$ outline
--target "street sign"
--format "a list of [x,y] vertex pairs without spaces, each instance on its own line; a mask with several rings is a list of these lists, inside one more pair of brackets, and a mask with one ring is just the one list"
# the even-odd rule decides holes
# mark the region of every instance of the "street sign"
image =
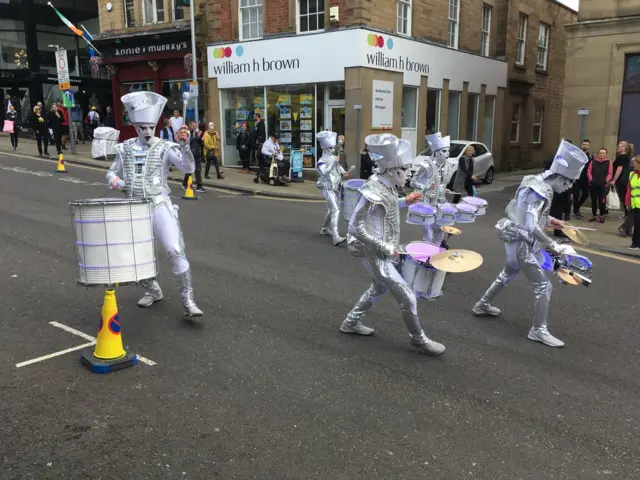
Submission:
[[192,81],[190,82],[189,83],[189,92],[191,97],[198,97],[199,95],[199,91],[198,82],[194,82]]
[[354,105],[353,108],[355,110],[360,110],[362,109],[362,105]]
[[581,116],[588,116],[590,113],[591,112],[587,109],[582,109],[578,110],[578,115]]
[[60,49],[55,52],[58,81],[58,84],[61,91],[68,90],[71,88],[68,62],[66,50]]
[[72,108],[74,105],[74,95],[72,91],[68,90],[61,92],[62,101],[64,109],[65,108]]

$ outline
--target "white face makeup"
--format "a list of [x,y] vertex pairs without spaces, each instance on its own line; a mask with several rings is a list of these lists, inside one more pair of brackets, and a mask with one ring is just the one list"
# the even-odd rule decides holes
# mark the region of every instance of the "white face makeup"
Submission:
[[407,179],[407,168],[401,167],[397,167],[395,168],[387,169],[384,173],[394,186],[405,186]]
[[549,179],[547,183],[548,183],[555,193],[562,193],[566,191],[573,185],[574,181],[568,178],[561,175],[555,175],[554,177]]
[[148,124],[144,125],[137,125],[135,126],[138,136],[140,143],[144,145],[149,145],[151,141],[155,135],[155,125]]
[[449,148],[445,148],[439,150],[434,153],[432,159],[433,157],[434,162],[440,167],[444,166],[446,162],[449,157]]

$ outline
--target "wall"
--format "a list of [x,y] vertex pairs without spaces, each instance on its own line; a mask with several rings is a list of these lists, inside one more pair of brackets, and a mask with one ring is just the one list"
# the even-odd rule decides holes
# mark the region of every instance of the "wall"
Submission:
[[[165,22],[153,25],[143,25],[143,21],[142,4],[141,0],[134,0],[134,7],[135,27],[126,28],[125,19],[125,4],[124,0],[98,0],[99,26],[101,33],[107,33],[111,35],[115,35],[125,33],[144,32],[151,31],[155,29],[165,29],[176,23],[180,24],[189,23],[189,8],[185,7],[185,20],[173,21],[172,0],[157,0],[158,1],[164,1]],[[194,0],[196,5],[196,12],[200,12],[200,7],[205,5],[206,0]],[[108,12],[106,8],[107,3],[112,3],[112,11]],[[229,0],[218,2],[229,4]],[[216,0],[208,0],[210,2],[216,2]],[[173,0],[175,2],[179,0]]]
[[582,21],[636,15],[640,14],[640,0],[580,0],[579,21],[584,22]]

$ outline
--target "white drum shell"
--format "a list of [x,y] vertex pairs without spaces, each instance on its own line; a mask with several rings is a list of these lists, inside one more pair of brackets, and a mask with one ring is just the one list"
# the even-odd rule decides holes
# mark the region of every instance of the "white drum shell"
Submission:
[[407,217],[406,222],[407,224],[416,225],[431,225],[435,223],[435,214],[420,214],[408,209]]
[[[471,205],[477,208],[476,215],[476,216],[480,216],[485,215],[488,207],[488,202],[483,204],[477,203],[469,203]],[[465,199],[470,197],[465,197],[461,199],[463,200],[461,201],[467,203]],[[471,197],[469,198],[473,198],[475,197]]]
[[429,300],[436,299],[442,295],[443,286],[446,276],[446,272],[441,271],[415,260],[409,256],[405,256],[401,265],[401,274],[403,278],[417,297]]
[[357,205],[359,193],[359,189],[363,185],[359,185],[357,188],[347,183],[343,184],[344,192],[344,202],[342,211],[343,215],[343,219],[349,223],[354,212]]
[[75,249],[76,253],[77,282],[88,286],[129,284],[156,277],[158,273],[152,219],[152,204],[146,200],[104,199],[72,202],[70,206]]
[[[476,216],[477,208],[476,211],[464,211],[460,209],[458,209],[458,213],[456,217],[456,222],[459,223],[471,223],[475,222]],[[474,207],[475,209],[475,205],[471,205]]]
[[456,220],[456,215],[457,214],[453,213],[444,212],[440,210],[436,218],[436,224],[442,226],[447,225],[451,225],[455,224]]

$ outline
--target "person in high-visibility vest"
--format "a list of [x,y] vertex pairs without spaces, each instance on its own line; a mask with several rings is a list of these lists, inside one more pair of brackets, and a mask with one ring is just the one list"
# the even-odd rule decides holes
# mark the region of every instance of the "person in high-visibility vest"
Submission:
[[632,243],[629,249],[632,250],[640,250],[640,154],[633,159],[632,164],[633,171],[629,175],[629,183],[626,196],[626,204],[630,211],[630,216],[633,216],[633,223],[634,229],[632,237]]

